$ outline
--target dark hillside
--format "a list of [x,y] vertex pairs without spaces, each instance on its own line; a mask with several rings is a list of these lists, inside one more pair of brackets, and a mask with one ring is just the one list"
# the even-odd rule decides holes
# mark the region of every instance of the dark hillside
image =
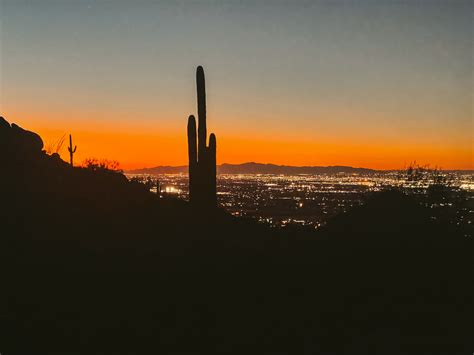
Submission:
[[194,209],[185,202],[171,199],[159,199],[142,185],[128,181],[122,174],[104,169],[73,168],[55,155],[50,156],[43,152],[40,136],[0,119],[0,191],[1,195],[0,246],[1,273],[0,310],[0,351],[4,354],[74,353],[247,354],[424,354],[469,354],[474,347],[468,335],[472,333],[472,239],[464,237],[453,226],[433,222],[424,207],[396,190],[374,195],[363,205],[331,220],[325,228],[317,232],[299,229],[272,229],[249,221],[233,218],[220,209]]

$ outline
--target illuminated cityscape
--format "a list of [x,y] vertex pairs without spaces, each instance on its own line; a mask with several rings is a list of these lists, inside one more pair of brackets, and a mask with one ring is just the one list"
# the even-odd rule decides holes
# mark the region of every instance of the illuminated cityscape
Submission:
[[[443,178],[448,180],[451,193],[449,199],[445,196],[437,200],[425,200],[429,190],[429,186],[435,183],[432,176],[410,179],[398,171],[369,174],[349,174],[345,173],[333,174],[303,175],[234,174],[218,174],[218,196],[219,204],[234,216],[250,218],[275,226],[301,225],[310,228],[319,228],[331,217],[362,204],[371,193],[395,187],[419,197],[433,209],[433,218],[439,218],[439,215],[451,217],[453,223],[464,223],[471,224],[474,216],[474,175],[470,173],[453,172],[444,174]],[[160,197],[173,197],[188,200],[188,174],[143,175],[126,175],[130,178],[149,184],[151,191],[156,193],[159,182]]]

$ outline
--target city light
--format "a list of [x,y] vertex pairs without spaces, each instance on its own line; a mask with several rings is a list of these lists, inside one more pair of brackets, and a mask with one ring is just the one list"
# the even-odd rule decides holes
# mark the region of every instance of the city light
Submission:
[[[394,187],[404,190],[408,193],[425,194],[429,185],[433,183],[428,177],[419,181],[412,181],[398,171],[392,171],[367,175],[349,174],[291,175],[239,174],[219,174],[217,180],[217,196],[219,205],[236,217],[248,217],[272,226],[280,226],[297,225],[318,228],[324,225],[329,218],[337,214],[346,212],[352,208],[361,205],[371,193]],[[188,196],[188,179],[187,174],[164,174],[159,176],[139,175],[132,176],[144,182],[151,178],[159,180],[161,187],[161,196],[168,195],[187,200]],[[474,176],[469,174],[451,173],[449,177],[453,186],[460,191],[468,192],[465,198],[473,200],[473,195],[469,192],[474,190]],[[461,210],[455,223],[468,223],[469,219],[465,215],[473,215],[474,211],[468,210]],[[427,207],[434,209],[453,207],[451,202],[440,202]],[[156,187],[151,187],[151,191],[156,193]]]

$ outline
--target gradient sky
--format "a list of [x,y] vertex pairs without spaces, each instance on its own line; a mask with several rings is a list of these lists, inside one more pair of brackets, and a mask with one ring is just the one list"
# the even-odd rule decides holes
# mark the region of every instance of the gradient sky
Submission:
[[[0,0],[0,113],[9,121],[39,133],[47,145],[71,132],[78,146],[76,162],[88,157],[116,159],[124,169],[160,165],[179,165],[187,163],[186,127],[188,114],[196,113],[195,69],[198,64],[205,68],[208,102],[208,130],[217,134],[218,163],[254,161],[294,165],[347,165],[386,169],[399,168],[414,160],[445,168],[473,169],[473,2],[467,1],[199,1],[21,0]],[[60,155],[66,160],[68,151],[64,147]]]

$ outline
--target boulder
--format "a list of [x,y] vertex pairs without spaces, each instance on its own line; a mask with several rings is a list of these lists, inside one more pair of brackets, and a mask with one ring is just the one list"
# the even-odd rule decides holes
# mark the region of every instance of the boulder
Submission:
[[8,129],[10,129],[11,128],[9,123],[4,118],[0,116],[0,130],[2,131]]
[[13,139],[13,143],[17,144],[19,146],[20,150],[26,153],[32,153],[32,154],[41,152],[43,148],[43,142],[40,136],[33,132],[25,130],[17,125],[12,123],[11,127]]

